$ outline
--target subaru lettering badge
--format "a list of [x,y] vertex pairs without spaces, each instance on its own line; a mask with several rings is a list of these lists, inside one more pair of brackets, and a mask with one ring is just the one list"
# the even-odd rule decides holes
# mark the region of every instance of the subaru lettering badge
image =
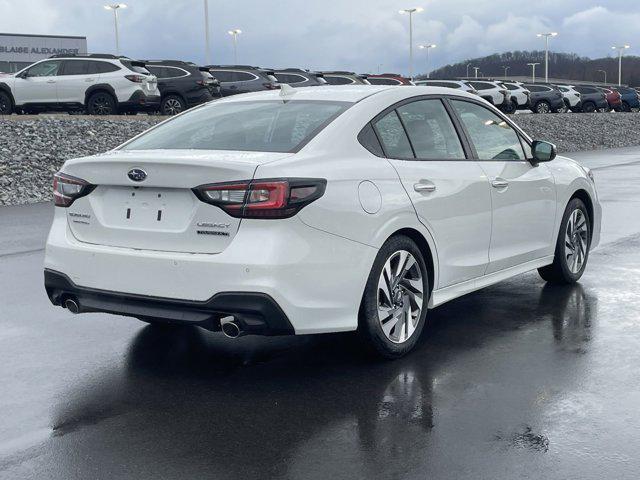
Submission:
[[143,170],[139,168],[132,168],[127,174],[127,175],[131,180],[135,182],[139,182],[144,181],[147,177],[147,173]]

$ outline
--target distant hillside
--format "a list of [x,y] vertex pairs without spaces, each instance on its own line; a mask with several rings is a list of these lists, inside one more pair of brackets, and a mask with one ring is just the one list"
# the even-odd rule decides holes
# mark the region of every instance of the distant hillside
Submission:
[[[473,76],[474,71],[472,67],[477,66],[482,75],[488,77],[500,77],[504,75],[503,66],[509,66],[508,76],[527,76],[531,74],[531,67],[526,63],[541,62],[536,68],[536,74],[539,78],[544,76],[544,51],[513,51],[467,60],[454,64],[445,66],[431,72],[431,78],[443,78],[462,77],[466,76],[467,65],[470,64],[469,75]],[[618,73],[618,57],[591,59],[573,54],[549,52],[549,77],[577,80],[603,82],[603,73],[596,70],[605,70],[607,74],[607,82],[612,83],[617,83]],[[634,86],[640,85],[640,57],[634,56],[624,56],[622,72],[624,83]],[[418,77],[425,78],[425,74]]]

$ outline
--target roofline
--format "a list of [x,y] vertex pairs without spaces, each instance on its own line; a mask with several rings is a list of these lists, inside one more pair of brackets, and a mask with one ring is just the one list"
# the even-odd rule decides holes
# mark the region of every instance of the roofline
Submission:
[[22,34],[4,33],[0,33],[0,36],[7,36],[24,37],[49,38],[72,39],[80,39],[85,40],[88,38],[85,36],[79,36],[57,35],[53,35],[31,34]]

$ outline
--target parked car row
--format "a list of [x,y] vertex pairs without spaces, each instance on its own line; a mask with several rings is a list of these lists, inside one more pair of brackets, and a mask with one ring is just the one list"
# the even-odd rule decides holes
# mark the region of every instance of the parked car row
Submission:
[[398,74],[388,73],[371,75],[345,71],[328,71],[316,72],[298,68],[270,69],[247,65],[213,65],[199,66],[191,62],[175,60],[138,60],[106,54],[91,54],[71,56],[56,56],[37,62],[15,74],[0,77],[0,114],[58,111],[83,112],[94,115],[125,114],[142,111],[173,115],[199,104],[221,97],[250,92],[279,89],[282,83],[296,88],[313,86],[366,84],[377,85],[429,85],[457,89],[475,94],[507,113],[513,113],[518,110],[530,110],[534,113],[616,111],[628,112],[640,109],[640,93],[633,88],[616,86],[535,84],[489,79],[461,80],[426,79],[414,82]]

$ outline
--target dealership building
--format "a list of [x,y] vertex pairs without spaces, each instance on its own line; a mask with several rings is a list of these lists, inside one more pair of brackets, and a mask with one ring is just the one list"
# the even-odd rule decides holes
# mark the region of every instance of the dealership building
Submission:
[[0,33],[0,72],[9,73],[16,72],[36,61],[44,59],[57,54],[87,54],[87,42],[86,37],[82,36],[33,35],[25,34],[16,34]]

